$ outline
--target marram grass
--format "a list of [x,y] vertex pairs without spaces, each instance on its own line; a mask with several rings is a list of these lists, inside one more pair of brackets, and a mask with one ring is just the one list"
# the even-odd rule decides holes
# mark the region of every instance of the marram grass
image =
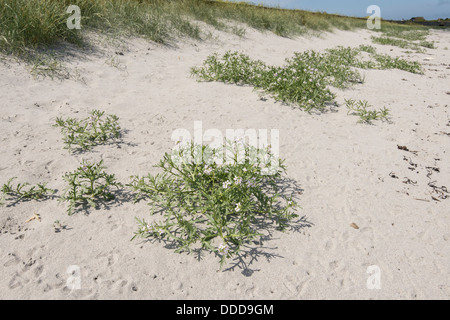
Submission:
[[[316,35],[321,32],[337,29],[348,30],[367,27],[366,19],[341,16],[324,13],[264,7],[260,5],[222,1],[193,0],[0,0],[0,53],[11,55],[27,62],[32,68],[31,73],[35,76],[66,78],[70,75],[61,67],[60,61],[49,48],[57,48],[60,56],[68,46],[57,46],[63,42],[85,48],[89,43],[86,30],[114,37],[129,36],[141,37],[162,44],[171,43],[181,36],[196,39],[205,39],[211,36],[210,27],[241,36],[245,35],[247,26],[264,32],[268,31],[283,37],[292,37],[302,35]],[[67,13],[67,8],[72,5],[79,6],[81,13],[81,29],[69,29],[66,22],[73,13]],[[402,26],[383,21],[383,32],[398,33],[417,28],[408,26]],[[431,46],[427,42],[423,46]]]
[[[293,36],[315,31],[330,31],[335,28],[347,30],[366,26],[366,20],[298,10],[287,10],[222,1],[188,0],[60,0],[0,0],[0,51],[22,55],[27,49],[50,45],[63,41],[80,45],[83,43],[84,30],[90,29],[105,33],[134,34],[157,42],[164,43],[177,36],[186,36],[194,38],[202,38],[202,31],[197,22],[201,21],[215,28],[239,34],[246,33],[241,27],[236,27],[237,22],[264,31],[270,31],[281,36]],[[72,13],[65,12],[70,5],[77,5],[81,11],[81,30],[67,28],[67,20]]]

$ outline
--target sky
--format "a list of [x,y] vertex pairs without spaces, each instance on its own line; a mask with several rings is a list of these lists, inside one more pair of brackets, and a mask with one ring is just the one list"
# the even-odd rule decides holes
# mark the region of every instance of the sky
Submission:
[[246,2],[271,6],[278,6],[282,8],[295,9],[301,9],[311,11],[325,11],[328,13],[333,13],[351,16],[362,17],[372,15],[372,12],[367,13],[367,8],[372,5],[377,5],[381,10],[381,18],[391,20],[399,20],[403,19],[408,20],[413,17],[423,17],[428,20],[440,18],[450,18],[450,0],[358,0],[243,0]]

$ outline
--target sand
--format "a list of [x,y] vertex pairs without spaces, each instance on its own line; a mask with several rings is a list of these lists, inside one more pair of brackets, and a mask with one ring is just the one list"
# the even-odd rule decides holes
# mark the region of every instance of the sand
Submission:
[[[130,240],[137,227],[135,217],[150,218],[149,209],[145,203],[115,202],[108,207],[67,216],[67,205],[56,200],[22,202],[15,205],[0,207],[0,299],[450,299],[450,199],[439,199],[429,183],[450,188],[450,89],[450,32],[433,31],[428,40],[437,40],[437,49],[428,49],[426,53],[405,53],[405,49],[374,44],[379,52],[418,61],[424,66],[425,75],[419,75],[397,70],[364,70],[365,82],[346,90],[333,89],[341,106],[333,112],[309,114],[269,99],[263,101],[250,87],[200,82],[190,76],[190,67],[199,66],[211,53],[237,50],[270,64],[281,64],[296,51],[371,44],[371,31],[338,31],[315,38],[285,38],[248,29],[244,38],[216,31],[213,38],[203,41],[181,40],[165,47],[139,39],[120,40],[115,43],[97,39],[89,52],[76,52],[64,59],[71,75],[69,79],[34,78],[26,65],[4,58],[0,65],[0,184],[17,175],[17,181],[35,183],[43,181],[60,192],[64,189],[63,174],[76,168],[81,159],[100,160],[125,184],[131,175],[155,172],[153,166],[175,145],[170,136],[177,127],[194,131],[194,121],[202,121],[203,131],[210,129],[278,129],[280,134],[280,156],[286,160],[288,176],[298,183],[301,223],[300,230],[273,234],[272,239],[251,247],[240,260],[232,260],[218,273],[218,258],[206,252],[200,256],[175,253],[163,244]],[[96,146],[92,152],[72,155],[66,151],[58,128],[52,127],[56,117],[83,117],[94,108],[119,115],[121,127],[128,130],[119,146]],[[349,98],[367,100],[377,108],[388,107],[391,111],[391,123],[376,121],[373,126],[357,123],[358,117],[348,115],[343,101]],[[53,226],[56,219],[67,227],[56,233]],[[26,222],[35,212],[42,218]],[[397,146],[405,146],[416,153],[401,150]]]

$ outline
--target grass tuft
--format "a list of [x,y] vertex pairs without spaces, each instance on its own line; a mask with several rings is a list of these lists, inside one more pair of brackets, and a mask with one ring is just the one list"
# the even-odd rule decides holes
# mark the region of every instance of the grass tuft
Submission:
[[[37,65],[34,69],[35,75],[50,75],[55,72],[58,77],[64,78],[68,75],[58,75],[61,71],[50,57],[43,59],[36,55],[37,50],[43,52],[50,47],[63,42],[82,47],[87,46],[89,42],[85,36],[87,30],[114,36],[137,36],[162,44],[168,44],[178,37],[187,37],[195,39],[205,39],[211,36],[211,32],[201,27],[198,22],[202,22],[218,30],[233,33],[241,37],[245,35],[247,26],[262,31],[272,32],[282,37],[293,37],[301,35],[316,35],[321,32],[337,29],[348,30],[359,28],[366,28],[366,19],[347,17],[324,13],[274,8],[226,1],[188,0],[27,0],[0,0],[0,52],[18,57],[32,65]],[[81,11],[81,30],[67,28],[67,21],[72,13],[65,12],[70,5],[77,5]],[[387,22],[382,25],[392,35],[399,27]],[[431,47],[431,43],[427,43],[421,33],[420,38],[422,46]],[[46,66],[38,63],[46,60],[54,65]],[[414,33],[405,33],[402,37],[412,38]],[[411,30],[411,28],[403,26],[402,30]]]

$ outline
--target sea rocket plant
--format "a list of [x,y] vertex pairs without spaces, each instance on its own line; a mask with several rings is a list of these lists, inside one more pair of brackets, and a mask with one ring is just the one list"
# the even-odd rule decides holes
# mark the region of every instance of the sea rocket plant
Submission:
[[[235,147],[231,156],[234,161],[229,161],[222,165],[208,162],[202,156],[203,162],[185,161],[180,165],[173,160],[188,153],[192,155],[197,153],[217,155],[217,150],[193,143],[178,150],[179,154],[166,153],[158,166],[161,172],[155,175],[150,174],[144,177],[133,176],[129,185],[136,194],[135,201],[148,200],[151,210],[153,223],[149,223],[144,219],[137,218],[138,228],[133,238],[140,237],[144,238],[155,237],[161,240],[172,242],[178,252],[191,251],[194,246],[219,254],[221,267],[227,259],[238,255],[243,244],[249,244],[251,240],[262,235],[261,226],[276,226],[283,231],[297,216],[294,210],[297,206],[294,200],[280,192],[279,184],[283,179],[284,166],[283,161],[279,160],[279,171],[272,175],[261,174],[265,164],[261,162],[254,163],[247,158],[242,162],[237,161],[237,149],[235,143],[228,144]],[[258,151],[247,145],[243,144],[245,155]],[[264,219],[268,223],[261,223]]]

